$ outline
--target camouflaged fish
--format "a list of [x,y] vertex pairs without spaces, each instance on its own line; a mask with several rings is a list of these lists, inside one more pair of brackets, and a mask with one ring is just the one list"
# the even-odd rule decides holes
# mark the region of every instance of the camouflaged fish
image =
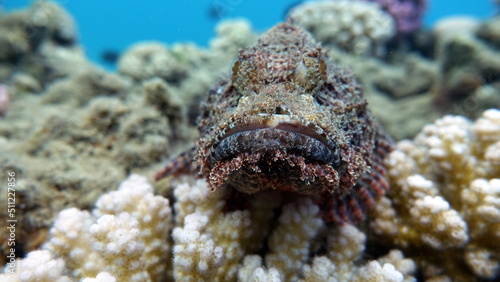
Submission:
[[364,219],[368,207],[389,188],[381,160],[392,149],[391,144],[371,115],[362,93],[362,89],[351,74],[331,62],[322,49],[306,31],[289,21],[276,26],[261,37],[256,46],[240,51],[229,76],[221,81],[209,91],[207,100],[202,104],[199,123],[200,139],[192,150],[181,155],[156,175],[156,180],[179,172],[191,165],[207,179],[211,189],[231,188],[243,193],[250,194],[265,190],[273,190],[305,194],[319,194],[321,214],[325,221],[356,223]]

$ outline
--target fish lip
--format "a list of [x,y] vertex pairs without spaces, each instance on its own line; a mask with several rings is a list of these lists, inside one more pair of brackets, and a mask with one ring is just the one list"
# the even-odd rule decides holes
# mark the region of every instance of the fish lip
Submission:
[[[217,142],[212,146],[216,148],[219,142],[231,135],[240,132],[257,129],[272,128],[280,129],[285,131],[303,134],[318,140],[330,149],[334,149],[336,147],[332,141],[318,132],[319,127],[316,129],[310,127],[291,115],[285,114],[276,114],[258,113],[250,122],[240,122],[231,126],[219,137]],[[260,117],[264,119],[261,120],[257,119]]]
[[[240,138],[244,135],[247,137],[251,135],[259,136],[263,134],[263,131],[274,132],[268,134],[277,136],[276,140],[268,140],[269,146],[266,150],[272,150],[274,146],[278,150],[288,150],[295,149],[300,152],[302,149],[290,147],[285,140],[278,140],[283,137],[287,136],[295,140],[303,141],[305,143],[316,146],[318,151],[326,154],[322,157],[316,156],[316,152],[309,156],[314,161],[320,161],[331,164],[336,165],[340,164],[340,156],[338,147],[329,139],[319,133],[314,129],[305,125],[297,119],[295,119],[289,115],[271,114],[259,114],[258,116],[267,118],[262,121],[253,121],[246,123],[241,123],[234,125],[222,135],[212,147],[211,162],[212,164],[221,160],[229,158],[251,148],[258,150],[266,151],[265,146],[257,143],[265,141],[255,139],[254,144],[244,144],[248,147],[237,146],[241,144],[234,139]],[[231,146],[243,148],[241,150],[227,147]],[[312,151],[303,149],[306,155]],[[220,149],[221,145],[225,148]]]

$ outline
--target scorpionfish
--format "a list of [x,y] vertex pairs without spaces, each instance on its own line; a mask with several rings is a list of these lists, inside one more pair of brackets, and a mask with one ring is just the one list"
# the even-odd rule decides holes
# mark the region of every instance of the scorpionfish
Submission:
[[329,60],[325,52],[310,34],[289,20],[274,27],[260,38],[257,45],[240,51],[230,73],[209,91],[206,101],[202,103],[199,124],[200,138],[193,149],[180,155],[156,175],[156,180],[190,167],[206,178],[212,190],[228,187],[245,194],[250,194],[265,190],[273,190],[304,194],[318,194],[321,215],[326,222],[355,223],[364,220],[368,207],[389,188],[382,163],[385,155],[392,150],[391,142],[374,119],[368,108],[361,87],[350,73]]

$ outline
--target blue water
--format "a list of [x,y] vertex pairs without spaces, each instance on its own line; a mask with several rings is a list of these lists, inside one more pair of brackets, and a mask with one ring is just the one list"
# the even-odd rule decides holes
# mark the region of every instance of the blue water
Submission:
[[[232,18],[243,17],[249,19],[256,30],[263,31],[282,20],[286,9],[299,0],[210,0],[206,1],[194,0],[177,1],[161,0],[152,0],[146,1],[128,0],[112,1],[108,0],[96,1],[58,0],[74,17],[78,25],[80,37],[80,41],[84,47],[88,57],[95,62],[103,63],[101,56],[104,50],[114,50],[121,52],[135,42],[149,40],[157,40],[168,44],[181,41],[191,41],[202,46],[207,46],[210,38],[214,36],[214,27],[217,21],[223,18]],[[429,9],[425,17],[425,25],[429,27],[440,18],[452,15],[470,15],[482,19],[490,17],[494,14],[494,7],[491,0],[429,0]],[[31,1],[27,0],[5,0],[2,5],[6,11],[27,7]],[[220,8],[216,11],[210,9],[215,6]]]

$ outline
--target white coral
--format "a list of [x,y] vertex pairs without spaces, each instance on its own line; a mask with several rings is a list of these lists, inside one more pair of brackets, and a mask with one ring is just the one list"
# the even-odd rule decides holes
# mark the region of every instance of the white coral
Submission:
[[372,261],[360,269],[360,275],[357,276],[358,281],[377,281],[398,282],[402,282],[404,277],[392,264],[385,263],[382,267],[378,261]]
[[[403,141],[398,144],[398,148],[387,157],[386,162],[389,179],[392,185],[390,199],[384,197],[378,201],[372,210],[375,220],[370,224],[377,234],[387,236],[400,247],[425,244],[435,250],[446,250],[455,261],[447,265],[468,264],[475,275],[485,278],[492,278],[498,274],[500,262],[498,256],[491,255],[500,251],[499,245],[490,243],[500,241],[500,188],[499,171],[500,112],[497,108],[484,112],[482,117],[474,123],[461,116],[446,116],[427,126],[416,137],[414,141]],[[435,271],[441,266],[429,264],[423,264],[425,273],[438,273],[446,270]],[[450,276],[459,279],[466,279],[461,274],[453,273],[453,269],[446,269]],[[437,274],[429,274],[429,278],[435,278]],[[463,255],[464,246],[466,250]]]
[[176,58],[174,54],[164,45],[158,42],[143,42],[132,45],[120,58],[118,65],[118,69],[121,74],[127,75],[137,80],[151,78],[156,76],[166,79],[167,81],[173,79],[180,74],[186,73],[186,65],[181,64]]
[[319,229],[323,224],[318,215],[319,207],[315,205],[307,198],[298,200],[285,206],[279,220],[279,225],[270,236],[269,243],[270,251],[265,258],[266,266],[273,267],[286,274],[286,280],[295,280],[297,274],[304,262],[309,256],[310,240],[315,237]]
[[295,8],[289,15],[298,23],[313,33],[316,39],[324,43],[336,45],[349,51],[354,53],[363,54],[373,52],[380,52],[382,45],[396,34],[395,23],[391,16],[382,11],[376,3],[342,0],[336,1],[323,1],[307,2]]
[[312,264],[303,266],[302,270],[304,278],[299,281],[304,282],[312,282],[327,281],[331,282],[342,281],[415,281],[413,275],[416,269],[415,264],[411,259],[406,259],[401,251],[397,250],[393,250],[387,255],[376,260],[367,262],[368,263],[359,265],[358,260],[361,256],[365,248],[366,235],[353,225],[345,225],[332,230],[328,238],[329,252],[329,257],[325,256],[318,256],[314,257]]
[[466,248],[465,259],[469,267],[478,275],[482,277],[495,277],[500,269],[500,262],[494,258],[499,255],[494,253],[489,250],[484,248],[476,248],[473,246]]
[[243,265],[238,271],[238,281],[243,282],[256,282],[265,281],[276,282],[283,281],[282,273],[281,273],[275,268],[271,268],[268,270],[262,266],[262,258],[257,255],[249,255],[244,258]]
[[50,252],[46,250],[39,250],[28,253],[27,257],[17,262],[16,269],[16,273],[0,275],[0,281],[25,282],[33,281],[48,282],[54,281],[57,282],[68,282],[72,280],[69,277],[62,274],[64,270],[64,263],[62,259],[57,259],[53,258]]
[[101,272],[94,278],[86,278],[81,281],[83,282],[117,282],[117,279],[112,275],[107,272]]
[[68,268],[72,270],[73,277],[90,277],[95,275],[100,271],[104,261],[102,257],[91,251],[93,239],[91,235],[88,231],[93,224],[95,219],[91,217],[90,213],[86,211],[82,211],[75,208],[70,208],[60,212],[55,221],[53,226],[50,231],[51,237],[49,243],[44,247],[61,257],[69,257],[66,261]]
[[304,265],[303,270],[304,279],[300,281],[312,281],[310,282],[317,281],[321,281],[334,282],[339,281],[336,273],[337,269],[335,265],[331,260],[326,257],[322,256],[318,256],[313,259],[312,265]]
[[208,281],[222,264],[224,260],[223,254],[224,250],[220,246],[216,246],[214,241],[211,236],[203,232],[208,222],[208,217],[203,215],[196,214],[192,214],[185,217],[184,228],[178,227],[173,230],[173,238],[175,242],[174,255],[174,278],[186,281]]
[[169,251],[169,246],[167,238],[171,227],[171,212],[168,200],[162,197],[153,195],[153,189],[144,176],[132,175],[120,185],[119,190],[103,195],[97,202],[92,216],[87,212],[73,208],[61,211],[51,230],[51,240],[44,246],[58,256],[66,258],[66,263],[73,276],[78,278],[93,277],[104,271],[108,272],[119,280],[146,281],[150,279],[159,279],[165,275]]
[[460,216],[457,211],[451,209],[449,203],[445,201],[442,197],[437,197],[425,196],[424,198],[416,200],[413,207],[410,210],[411,216],[415,218],[418,225],[416,228],[418,228],[423,231],[421,235],[422,241],[436,249],[442,249],[450,247],[459,247],[466,243],[469,238],[467,232],[467,226],[463,219]]

